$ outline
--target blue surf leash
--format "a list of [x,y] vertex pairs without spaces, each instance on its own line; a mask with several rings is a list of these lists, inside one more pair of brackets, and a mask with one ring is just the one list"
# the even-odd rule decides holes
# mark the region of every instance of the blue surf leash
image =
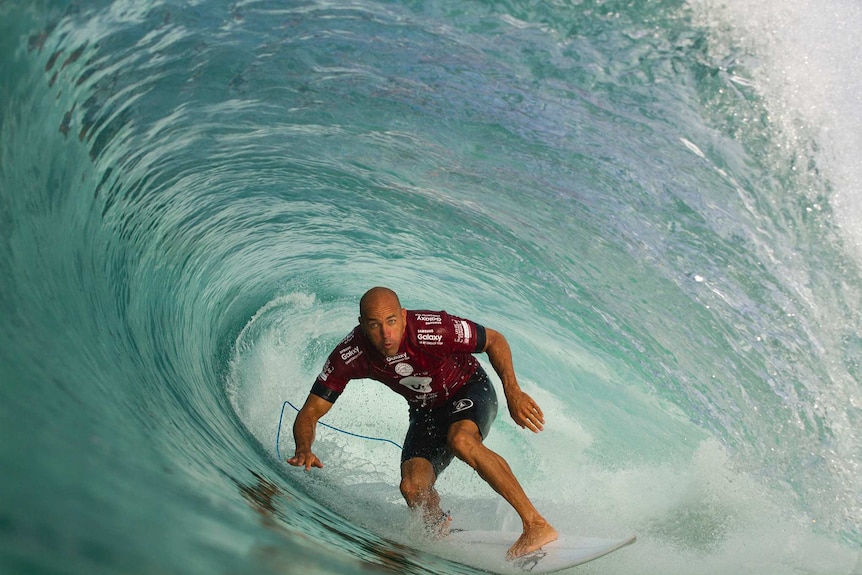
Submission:
[[[332,426],[322,422],[317,422],[322,426],[352,437],[363,439],[383,442],[388,443],[402,450],[402,446],[390,439],[367,436],[354,433]],[[279,419],[276,441],[276,449],[277,457],[281,462],[280,447],[280,435],[285,409],[288,405],[299,413],[299,409],[289,401],[284,401]]]

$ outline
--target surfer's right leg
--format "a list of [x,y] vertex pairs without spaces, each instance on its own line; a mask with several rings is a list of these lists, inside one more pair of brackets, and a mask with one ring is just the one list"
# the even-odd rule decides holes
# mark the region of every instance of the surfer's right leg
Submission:
[[410,424],[404,443],[401,459],[401,479],[400,490],[410,508],[420,514],[426,531],[432,537],[441,537],[448,534],[451,517],[441,509],[439,494],[434,487],[438,476],[454,457],[447,449],[446,441],[447,427],[447,411],[443,409],[430,410],[412,409],[410,413]]
[[429,460],[419,457],[415,457],[403,462],[401,466],[402,479],[400,485],[401,492],[409,508],[420,513],[425,527],[429,534],[435,537],[440,537],[448,534],[451,517],[442,511],[439,494],[435,488],[436,474],[433,466]]

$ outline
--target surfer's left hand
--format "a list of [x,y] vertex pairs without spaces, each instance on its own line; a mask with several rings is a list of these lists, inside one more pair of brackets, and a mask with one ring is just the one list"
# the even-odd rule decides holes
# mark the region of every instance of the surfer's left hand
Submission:
[[536,433],[543,430],[544,418],[542,411],[536,402],[525,392],[519,390],[507,398],[508,409],[512,418],[520,427],[529,429]]

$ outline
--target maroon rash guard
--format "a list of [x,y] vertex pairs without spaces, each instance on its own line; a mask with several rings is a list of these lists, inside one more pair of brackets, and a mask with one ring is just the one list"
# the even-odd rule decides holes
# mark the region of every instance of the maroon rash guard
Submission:
[[408,310],[405,332],[397,354],[386,358],[370,343],[360,326],[355,327],[329,355],[311,390],[313,394],[333,403],[343,391],[350,380],[365,378],[379,381],[406,398],[411,408],[431,409],[444,405],[471,377],[479,367],[479,361],[471,354],[483,352],[486,341],[485,328],[475,322],[448,314],[444,311]]

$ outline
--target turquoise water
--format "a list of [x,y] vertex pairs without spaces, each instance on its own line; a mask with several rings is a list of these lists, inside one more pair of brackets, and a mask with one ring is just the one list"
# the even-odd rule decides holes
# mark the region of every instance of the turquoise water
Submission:
[[[583,574],[862,574],[862,336],[862,220],[860,9],[854,2],[600,2],[263,2],[121,0],[92,2],[0,2],[0,350],[0,570],[4,573],[471,573],[445,558],[446,549],[420,540],[397,490],[398,449],[321,428],[317,448],[327,467],[308,474],[280,463],[275,449],[291,451],[289,402],[301,404],[325,356],[355,322],[359,294],[382,283],[396,289],[407,307],[443,308],[506,333],[522,385],[544,408],[548,426],[538,437],[519,430],[502,410],[487,442],[508,460],[540,509],[564,532],[612,537],[637,533],[638,544],[576,570]],[[401,442],[406,426],[406,405],[379,385],[354,383],[325,421],[354,433]],[[513,530],[517,517],[472,473],[456,462],[440,479],[440,492],[461,526]]]

